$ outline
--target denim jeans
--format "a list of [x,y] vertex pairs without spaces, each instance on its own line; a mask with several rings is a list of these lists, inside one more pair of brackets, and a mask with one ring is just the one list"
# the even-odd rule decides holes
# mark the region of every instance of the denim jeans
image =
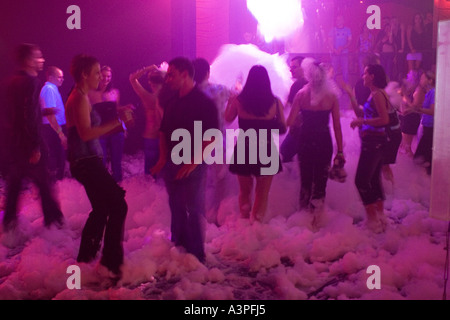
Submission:
[[105,167],[108,161],[108,156],[111,163],[111,167],[112,175],[117,182],[121,182],[123,178],[122,171],[122,160],[124,144],[125,137],[124,136],[124,132],[119,132],[102,137],[99,140],[103,150],[103,159]]
[[182,246],[190,253],[196,256],[202,263],[205,257],[204,246],[205,201],[206,176],[207,168],[205,164],[198,165],[194,171],[186,178],[180,179],[175,179],[176,174],[181,167],[169,162],[164,169],[164,179],[169,198],[169,204],[171,212],[171,240],[177,246]]
[[382,136],[364,136],[361,141],[361,151],[356,173],[355,178],[355,184],[362,200],[363,204],[366,205],[372,204],[380,200],[384,200],[385,198],[381,177],[381,171],[383,163],[386,141],[386,137]]
[[[62,180],[64,177],[65,166],[66,160],[66,153],[61,143],[61,141],[58,135],[53,128],[49,125],[43,125],[42,130],[43,138],[47,145],[49,156],[48,162],[48,166],[52,180]],[[63,132],[67,137],[67,133],[64,126],[62,126]]]
[[416,163],[423,164],[428,163],[427,171],[430,175],[431,171],[432,159],[433,135],[433,127],[422,126],[423,130],[423,134],[418,144],[416,151],[414,155],[414,160]]
[[337,75],[339,71],[341,71],[343,80],[347,83],[349,83],[349,54],[347,53],[343,53],[341,54],[337,54],[332,56],[332,64],[334,71],[335,75]]
[[159,139],[157,138],[152,139],[148,138],[144,138],[144,173],[146,174],[150,174],[150,170],[157,162],[159,158]]
[[125,198],[125,191],[120,187],[107,170],[99,157],[84,159],[71,163],[71,172],[74,178],[80,182],[84,187],[91,204],[92,208],[83,230],[81,240],[80,248],[77,260],[79,262],[90,262],[95,258],[97,251],[100,249],[102,238],[104,242],[101,263],[114,273],[119,273],[123,260],[124,253],[123,246],[124,226],[128,208]]

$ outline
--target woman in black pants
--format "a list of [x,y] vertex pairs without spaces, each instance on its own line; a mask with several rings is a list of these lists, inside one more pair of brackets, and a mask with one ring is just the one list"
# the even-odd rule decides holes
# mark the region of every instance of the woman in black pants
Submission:
[[[104,245],[100,264],[109,270],[111,278],[117,279],[121,278],[121,267],[123,263],[123,239],[125,218],[128,210],[125,200],[125,192],[116,182],[104,166],[102,160],[102,150],[98,138],[103,135],[122,129],[122,120],[118,119],[100,125],[100,116],[93,110],[88,97],[88,92],[97,88],[101,77],[100,66],[96,58],[84,55],[78,55],[72,61],[71,72],[76,84],[68,99],[66,106],[66,114],[68,133],[68,157],[72,174],[84,187],[92,206],[92,210],[83,229],[79,253],[77,258],[78,262],[90,262],[95,259],[97,252],[100,248],[102,240],[104,238]],[[128,120],[129,114],[123,117]]]
[[387,84],[386,75],[382,66],[378,65],[369,65],[364,69],[363,80],[364,86],[368,87],[371,91],[368,101],[364,105],[359,117],[351,122],[351,128],[361,127],[361,151],[355,178],[355,183],[365,208],[367,216],[367,224],[368,228],[377,233],[384,232],[386,225],[386,218],[384,214],[384,203],[385,197],[381,177],[381,172],[387,140],[385,127],[389,122],[388,110],[389,106],[387,95],[384,89]]

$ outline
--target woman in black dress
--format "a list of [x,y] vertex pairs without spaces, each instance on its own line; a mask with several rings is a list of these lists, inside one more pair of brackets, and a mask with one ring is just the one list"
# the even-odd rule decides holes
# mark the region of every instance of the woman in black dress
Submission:
[[[254,130],[256,134],[248,139],[244,138],[243,132],[240,133],[233,157],[234,161],[230,166],[230,171],[237,175],[240,187],[239,202],[241,217],[262,221],[266,213],[268,204],[268,198],[273,176],[282,170],[277,148],[274,143],[271,130],[279,129],[283,132],[286,127],[283,112],[283,105],[279,99],[273,95],[267,70],[262,66],[258,65],[251,68],[245,85],[241,93],[236,97],[231,99],[225,111],[225,120],[231,122],[238,116],[239,126],[246,134]],[[275,160],[268,163],[261,158],[262,139],[266,139],[267,144],[265,144],[267,157]],[[240,161],[243,149],[239,149],[240,139],[245,139],[245,161]],[[253,184],[256,180],[254,203],[252,203]]]

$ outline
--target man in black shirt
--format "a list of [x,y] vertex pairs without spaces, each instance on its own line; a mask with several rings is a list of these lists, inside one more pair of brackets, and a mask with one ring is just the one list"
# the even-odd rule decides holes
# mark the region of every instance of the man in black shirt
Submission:
[[2,153],[7,159],[6,194],[6,200],[5,211],[3,220],[4,230],[9,231],[14,229],[17,223],[17,205],[22,183],[25,178],[30,178],[39,189],[44,217],[44,224],[48,227],[53,224],[61,226],[63,222],[63,215],[51,191],[49,176],[47,170],[47,152],[41,135],[42,117],[39,101],[39,94],[42,86],[37,76],[39,71],[43,69],[44,60],[41,50],[37,46],[29,44],[22,44],[16,50],[16,58],[20,69],[9,81],[6,88],[6,107],[7,127],[2,130],[6,137],[7,144],[6,149]]
[[[283,141],[281,145],[280,150],[282,157],[282,162],[291,162],[294,156],[298,153],[299,143],[299,128],[301,124],[301,121],[299,117],[297,117],[296,121],[290,128],[288,133]],[[286,105],[286,107],[291,107],[297,92],[301,90],[305,84],[307,84],[301,64],[304,58],[305,57],[300,56],[296,56],[291,59],[290,65],[290,69],[292,76],[295,80],[291,87]]]
[[[196,256],[201,263],[205,261],[204,242],[205,190],[206,176],[206,166],[202,158],[203,150],[209,142],[202,142],[199,148],[196,148],[195,138],[199,133],[203,137],[204,132],[209,129],[218,129],[218,112],[213,101],[198,89],[193,81],[194,69],[190,60],[182,57],[171,60],[166,76],[166,83],[178,93],[178,97],[170,101],[165,109],[160,128],[160,159],[150,173],[155,174],[165,167],[163,174],[169,198],[169,204],[172,216],[171,225],[172,240],[176,246],[182,246],[190,253]],[[189,133],[191,150],[193,151],[191,156],[177,154],[174,149],[180,142],[172,140],[176,130]],[[187,160],[180,163],[180,157]]]

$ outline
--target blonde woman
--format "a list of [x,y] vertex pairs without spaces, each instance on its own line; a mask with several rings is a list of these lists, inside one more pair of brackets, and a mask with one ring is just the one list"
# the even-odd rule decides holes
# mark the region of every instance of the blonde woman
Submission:
[[293,107],[287,119],[287,126],[293,125],[298,113],[302,118],[301,132],[299,138],[300,150],[299,154],[301,179],[300,202],[300,209],[312,211],[323,208],[329,171],[333,152],[332,139],[328,125],[331,114],[335,138],[337,146],[337,158],[344,162],[343,149],[343,142],[340,118],[340,113],[338,100],[334,92],[333,86],[328,83],[326,71],[319,63],[310,58],[305,58],[302,63],[302,67],[305,73],[305,77],[308,83],[303,89],[298,92],[294,100]]

